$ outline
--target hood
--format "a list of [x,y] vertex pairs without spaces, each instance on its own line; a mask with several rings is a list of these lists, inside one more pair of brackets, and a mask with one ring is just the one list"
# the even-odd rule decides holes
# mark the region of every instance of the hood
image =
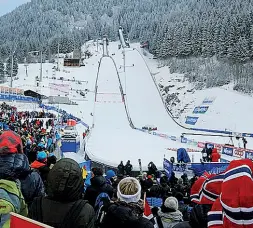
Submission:
[[49,172],[47,181],[48,185],[48,197],[54,200],[62,202],[66,201],[69,202],[75,201],[81,198],[84,188],[84,183],[81,170],[77,162],[73,160],[68,158],[64,158],[64,159],[59,160],[53,167],[51,171]]
[[93,176],[95,177],[91,178],[91,185],[97,187],[101,187],[106,184],[106,179],[102,176]]
[[43,166],[45,166],[45,164],[36,160],[31,164],[31,168],[36,169],[38,169],[42,167]]
[[25,154],[4,154],[0,156],[0,168],[1,166],[0,173],[0,179],[4,178],[8,178],[12,177],[15,178],[19,178],[26,177],[31,171],[29,164],[29,162]]
[[172,222],[183,221],[183,217],[182,213],[178,210],[174,212],[163,213],[160,209],[160,211],[158,211],[158,215],[161,217],[162,221],[166,223],[169,222],[167,223]]

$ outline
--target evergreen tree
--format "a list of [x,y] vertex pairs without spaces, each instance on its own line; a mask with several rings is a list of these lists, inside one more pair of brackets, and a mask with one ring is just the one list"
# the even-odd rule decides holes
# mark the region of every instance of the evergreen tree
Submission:
[[3,83],[4,81],[5,73],[4,68],[4,64],[0,59],[0,82]]
[[12,65],[12,57],[9,57],[7,61],[6,68],[6,73],[10,78],[11,74],[11,68],[13,71],[13,77],[15,77],[18,73],[18,61],[16,57],[17,56],[13,56],[13,68]]

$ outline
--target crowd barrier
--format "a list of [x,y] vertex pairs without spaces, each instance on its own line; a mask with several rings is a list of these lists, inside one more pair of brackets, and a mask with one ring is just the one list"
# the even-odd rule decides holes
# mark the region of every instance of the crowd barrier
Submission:
[[205,172],[207,172],[213,174],[218,174],[225,171],[227,168],[229,164],[229,162],[221,163],[222,162],[216,163],[217,162],[209,163],[198,163],[178,164],[174,164],[169,161],[166,159],[164,159],[163,165],[166,175],[167,175],[169,179],[172,173],[172,172],[176,172],[179,175],[187,174],[189,176],[193,176],[195,175],[200,176]]
[[64,110],[54,106],[44,105],[46,104],[40,104],[40,108],[53,111],[57,112],[63,115],[67,116],[68,119],[72,119],[77,121],[77,124],[81,124],[86,127],[89,128],[89,125],[82,121],[80,118],[76,117],[69,113]]
[[0,93],[0,100],[11,101],[16,101],[27,102],[31,102],[38,103],[39,101],[39,99],[37,98],[26,96],[11,94],[4,94]]

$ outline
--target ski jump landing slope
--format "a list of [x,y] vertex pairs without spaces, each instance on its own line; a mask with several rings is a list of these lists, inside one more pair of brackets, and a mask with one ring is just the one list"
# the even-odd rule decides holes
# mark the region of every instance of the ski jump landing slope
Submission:
[[86,151],[90,159],[110,165],[117,166],[121,160],[125,162],[130,159],[136,171],[139,168],[138,163],[138,159],[142,160],[143,169],[147,166],[150,161],[153,161],[158,167],[162,167],[163,157],[169,158],[177,154],[174,152],[169,152],[165,149],[171,146],[178,147],[181,145],[177,142],[170,141],[147,134],[131,128],[130,125],[120,91],[120,84],[116,70],[112,59],[108,57],[102,58],[98,75],[96,99],[94,109],[94,126],[86,147]]
[[[153,125],[157,127],[159,132],[166,133],[170,135],[180,136],[182,132],[187,133],[194,132],[179,124],[175,121],[171,115],[169,115],[165,108],[153,78],[152,77],[149,70],[144,61],[140,53],[135,49],[134,50],[129,48],[130,49],[125,49],[126,65],[126,73],[122,72],[120,75],[124,92],[126,95],[126,101],[129,113],[134,126],[140,128],[146,125]],[[207,141],[219,143],[227,143],[227,138],[202,136],[194,136],[195,140],[203,141]],[[119,67],[122,63],[122,57],[122,53],[118,51],[116,54],[115,59],[117,59],[117,64]]]

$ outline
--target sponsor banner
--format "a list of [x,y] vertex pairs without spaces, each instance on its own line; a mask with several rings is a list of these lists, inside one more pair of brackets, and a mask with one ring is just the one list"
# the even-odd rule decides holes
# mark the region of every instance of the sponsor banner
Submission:
[[181,137],[181,143],[187,143],[188,141],[188,139],[184,137]]
[[209,173],[214,174],[218,174],[225,171],[227,168],[229,164],[230,163],[192,163],[190,169],[193,170],[194,174],[198,176],[201,176],[206,170]]
[[18,101],[31,102],[38,102],[39,100],[39,99],[31,97],[18,95],[6,94],[2,94],[1,92],[0,97],[0,99],[3,100],[7,100],[11,101],[14,100]]
[[234,149],[233,152],[233,156],[239,158],[245,158],[245,151],[244,150],[240,150]]
[[[201,152],[201,150],[194,149],[188,148],[183,148],[186,149],[187,152]],[[167,148],[167,150],[173,151],[177,151],[179,149],[177,148]]]
[[193,111],[194,114],[205,114],[208,110],[209,107],[207,106],[197,106],[199,107],[195,107]]
[[50,91],[50,95],[53,96],[64,95],[69,94],[70,86],[69,84],[63,84],[53,83],[49,83]]
[[227,163],[231,162],[227,160],[225,160],[227,159],[220,158],[220,162]]
[[80,140],[76,139],[70,139],[62,138],[61,142],[62,146],[61,144],[61,150],[63,153],[68,152],[72,152],[77,153],[80,149]]
[[198,145],[196,145],[200,148],[205,148],[205,143],[203,142],[198,142]]
[[168,178],[169,179],[170,179],[173,169],[173,164],[169,161],[166,159],[164,159],[163,166],[163,167],[165,171],[165,173]]
[[11,94],[24,95],[24,90],[16,88],[12,88],[3,86],[0,86],[0,93],[7,94]]
[[187,116],[186,119],[185,123],[191,125],[195,125],[197,122],[199,117],[195,117]]
[[230,156],[233,156],[233,153],[234,149],[230,147],[223,147],[222,150],[222,154]]
[[213,104],[213,103],[215,99],[215,97],[206,97],[203,101],[202,103],[205,104]]
[[170,136],[170,139],[173,141],[177,141],[177,140],[176,136]]
[[253,152],[245,151],[245,157],[246,159],[250,159],[253,160]]

